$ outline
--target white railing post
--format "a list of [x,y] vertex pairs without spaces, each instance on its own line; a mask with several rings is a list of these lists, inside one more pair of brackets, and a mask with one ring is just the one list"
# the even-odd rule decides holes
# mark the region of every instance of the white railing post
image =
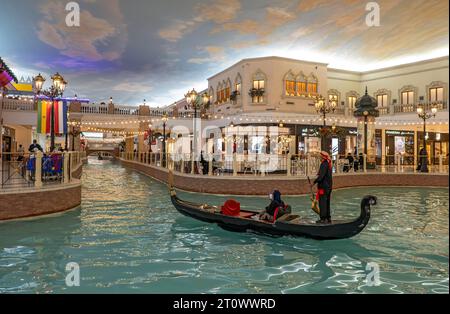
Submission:
[[39,188],[42,187],[42,157],[43,155],[41,151],[39,151],[36,153],[35,160],[35,187]]
[[287,161],[287,176],[291,176],[292,175],[291,173],[291,169],[292,165],[291,164],[291,160],[292,156],[291,153],[288,153],[286,159],[287,157],[286,163]]
[[440,173],[444,172],[443,169],[443,156],[441,153],[439,156],[439,171]]
[[69,183],[69,168],[68,170],[69,162],[69,154],[68,152],[64,152],[63,157],[63,177],[64,183]]
[[212,176],[213,174],[213,156],[211,153],[209,156],[208,171],[208,176]]
[[265,177],[266,173],[265,168],[265,162],[263,162],[260,160],[258,160],[258,164],[259,163],[257,167],[257,169],[259,169],[261,176],[261,177]]
[[233,176],[237,176],[237,160],[236,153],[233,153]]
[[191,153],[191,174],[195,174],[195,157],[193,153]]

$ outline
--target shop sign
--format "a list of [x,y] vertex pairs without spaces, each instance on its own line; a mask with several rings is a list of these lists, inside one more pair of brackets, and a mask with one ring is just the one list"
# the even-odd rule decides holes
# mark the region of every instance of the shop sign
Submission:
[[391,135],[404,136],[414,136],[414,132],[412,131],[408,131],[392,130],[388,130],[384,133],[387,135]]

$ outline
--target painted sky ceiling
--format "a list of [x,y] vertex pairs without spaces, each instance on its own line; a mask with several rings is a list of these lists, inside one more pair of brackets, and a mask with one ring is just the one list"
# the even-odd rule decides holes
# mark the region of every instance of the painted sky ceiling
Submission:
[[353,0],[211,0],[78,0],[81,10],[80,27],[67,27],[65,5],[69,1],[53,0],[2,1],[0,8],[0,54],[17,74],[27,76],[42,72],[48,77],[58,70],[68,80],[67,95],[76,94],[80,97],[88,97],[95,102],[113,97],[115,101],[132,105],[140,103],[145,99],[153,106],[164,106],[180,98],[191,87],[206,88],[206,78],[243,58],[273,55],[328,63],[332,67],[358,71],[367,70],[447,55],[449,47],[448,0],[387,0],[377,1],[381,9],[381,27],[368,27],[365,22],[367,1]]

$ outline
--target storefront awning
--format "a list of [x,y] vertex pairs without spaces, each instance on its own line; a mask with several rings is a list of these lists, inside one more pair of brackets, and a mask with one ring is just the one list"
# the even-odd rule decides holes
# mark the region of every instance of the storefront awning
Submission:
[[14,74],[6,64],[0,56],[0,87],[4,87],[8,85],[11,81],[18,83],[18,81],[15,75]]

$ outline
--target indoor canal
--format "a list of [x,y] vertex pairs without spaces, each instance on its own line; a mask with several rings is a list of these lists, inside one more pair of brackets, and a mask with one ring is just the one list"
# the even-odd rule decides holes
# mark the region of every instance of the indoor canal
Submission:
[[[372,217],[367,227],[358,235],[350,239],[325,241],[288,237],[271,237],[250,233],[235,233],[223,230],[216,225],[194,220],[178,213],[171,203],[167,186],[135,171],[123,168],[118,162],[93,158],[83,169],[82,186],[82,206],[69,212],[40,218],[13,221],[0,223],[0,293],[230,293],[234,294],[285,293],[449,293],[449,237],[448,188],[354,188],[334,191],[332,200],[333,218],[353,218],[359,215],[361,198],[368,194],[377,196],[378,204],[372,207]],[[308,196],[283,197],[292,207],[295,214],[316,219]],[[178,192],[182,199],[221,205],[228,197]],[[268,197],[236,197],[244,208],[264,208],[268,203]],[[79,286],[66,285],[67,263],[76,263],[79,267],[80,279]],[[48,194],[49,198],[57,198],[58,194]]]

